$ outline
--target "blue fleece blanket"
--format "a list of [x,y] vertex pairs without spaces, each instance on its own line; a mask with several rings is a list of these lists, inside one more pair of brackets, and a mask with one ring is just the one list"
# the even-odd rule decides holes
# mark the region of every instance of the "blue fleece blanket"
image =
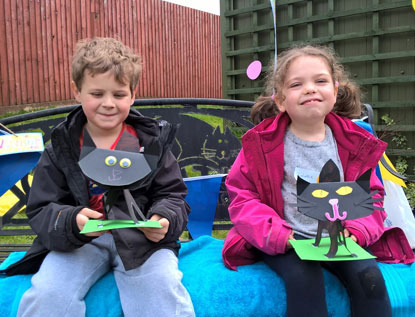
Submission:
[[[226,269],[223,264],[221,257],[221,250],[224,242],[208,236],[202,236],[190,242],[183,243],[179,257],[179,263],[180,269],[183,273],[183,283],[187,288],[192,298],[197,316],[284,316],[286,310],[284,285],[280,278],[261,262],[253,265],[239,267],[237,272]],[[394,317],[415,316],[415,265],[387,264],[378,264],[384,276],[391,301]],[[119,300],[119,296],[112,273],[108,273],[93,286],[86,297],[87,316],[121,316],[122,312]],[[30,276],[16,276],[10,277],[0,276],[0,316],[15,316],[22,295],[30,286]],[[324,271],[327,304],[330,316],[350,316],[349,302],[346,291],[338,280],[330,272]],[[0,267],[4,268],[23,257],[22,251],[11,254]],[[105,301],[101,296],[105,292]]]

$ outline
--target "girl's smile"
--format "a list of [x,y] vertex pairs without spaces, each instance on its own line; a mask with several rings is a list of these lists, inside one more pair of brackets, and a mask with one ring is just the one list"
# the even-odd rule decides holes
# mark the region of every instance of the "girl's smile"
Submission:
[[321,102],[321,99],[317,99],[311,98],[312,99],[308,99],[302,102],[301,101],[301,105],[310,105],[315,104]]

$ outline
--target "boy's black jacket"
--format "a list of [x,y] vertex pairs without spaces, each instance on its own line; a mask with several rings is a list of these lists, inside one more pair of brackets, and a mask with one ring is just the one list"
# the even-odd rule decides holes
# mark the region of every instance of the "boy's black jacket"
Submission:
[[[76,215],[83,208],[89,206],[88,182],[78,164],[80,152],[80,136],[86,121],[82,108],[78,107],[69,114],[66,119],[52,131],[51,143],[47,145],[36,168],[26,210],[30,225],[37,235],[32,246],[23,259],[0,272],[9,275],[36,273],[48,251],[58,251],[69,252],[90,242],[93,238],[80,234],[76,222]],[[162,149],[157,168],[139,184],[129,188],[138,205],[146,217],[150,218],[155,213],[167,218],[170,224],[165,238],[158,243],[150,242],[139,229],[131,228],[112,230],[113,237],[119,254],[126,270],[136,268],[146,261],[154,252],[162,248],[172,249],[177,255],[180,246],[177,241],[187,224],[189,208],[184,199],[187,189],[183,181],[178,164],[170,150],[174,139],[176,127],[166,122],[159,122],[143,116],[133,108],[125,122],[135,128],[141,146],[147,146],[158,141]],[[127,207],[121,194],[108,215],[108,219],[129,219]]]

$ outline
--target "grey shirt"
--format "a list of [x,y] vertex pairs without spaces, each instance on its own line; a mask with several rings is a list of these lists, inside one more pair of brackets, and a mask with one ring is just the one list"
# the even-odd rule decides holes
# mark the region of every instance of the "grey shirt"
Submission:
[[[320,142],[316,142],[303,140],[297,137],[288,129],[287,130],[284,139],[284,177],[281,190],[284,201],[284,216],[286,221],[293,229],[294,233],[298,234],[306,238],[315,238],[317,231],[318,220],[300,214],[295,206],[296,202],[296,180],[298,175],[305,180],[311,183],[316,183],[321,169],[329,159],[333,160],[339,169],[342,181],[344,180],[342,165],[338,154],[337,145],[330,128],[325,124],[326,132],[324,140]],[[323,232],[323,236],[327,236],[327,232]]]

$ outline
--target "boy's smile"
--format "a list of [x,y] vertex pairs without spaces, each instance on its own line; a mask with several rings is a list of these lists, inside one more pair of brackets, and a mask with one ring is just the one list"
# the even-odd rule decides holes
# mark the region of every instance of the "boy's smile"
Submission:
[[122,84],[116,80],[112,72],[100,73],[93,75],[86,69],[80,92],[73,83],[74,94],[77,101],[81,104],[88,121],[87,126],[89,132],[91,136],[104,135],[110,136],[117,135],[121,131],[122,125],[129,113],[131,105],[134,101],[135,94],[131,94],[130,88],[128,83]]

